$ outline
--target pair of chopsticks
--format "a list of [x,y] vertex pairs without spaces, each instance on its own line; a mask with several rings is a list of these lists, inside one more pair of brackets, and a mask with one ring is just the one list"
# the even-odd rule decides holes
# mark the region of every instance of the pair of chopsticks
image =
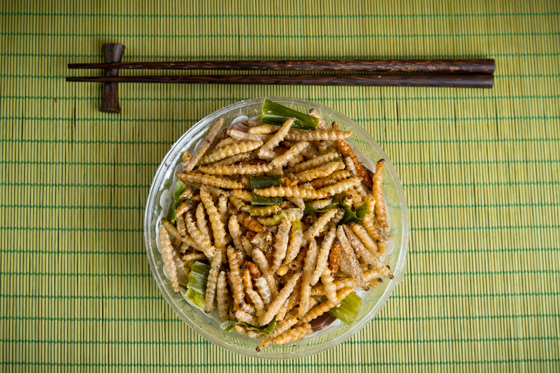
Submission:
[[[378,59],[356,60],[297,60],[207,61],[155,62],[140,62],[124,63],[120,62],[125,47],[121,44],[104,44],[105,63],[68,64],[68,69],[105,69],[105,77],[66,77],[67,82],[106,82],[105,99],[116,101],[118,107],[117,90],[116,83],[172,83],[195,84],[260,84],[293,85],[347,86],[392,86],[415,87],[446,87],[491,88],[494,83],[495,62],[493,59],[423,60],[390,60]],[[232,70],[283,71],[344,72],[340,74],[227,75],[127,76],[118,76],[118,70],[135,70],[138,69],[181,70]],[[351,74],[351,72],[360,72],[363,74]]]

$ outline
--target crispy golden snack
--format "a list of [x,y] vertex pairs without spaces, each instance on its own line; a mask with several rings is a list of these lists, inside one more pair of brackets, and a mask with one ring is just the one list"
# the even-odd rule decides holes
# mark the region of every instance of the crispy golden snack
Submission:
[[255,326],[259,326],[258,318],[256,316],[252,315],[251,314],[241,310],[237,310],[233,312],[233,313],[237,320],[241,322],[244,322],[251,325]]
[[348,287],[343,289],[337,293],[335,293],[335,300],[328,299],[312,309],[305,315],[301,321],[301,323],[307,323],[313,320],[327,312],[332,308],[336,306],[342,302],[349,294],[353,293],[353,287]]
[[272,343],[279,345],[290,343],[303,338],[307,335],[312,333],[312,328],[309,323],[305,323],[302,325],[294,328],[277,337],[272,340]]
[[259,277],[254,279],[255,285],[256,286],[265,306],[269,306],[271,299],[271,292],[268,283],[264,277]]
[[233,190],[232,192],[231,190],[231,195],[243,201],[248,202],[250,203],[252,200],[252,196],[251,192],[244,190]]
[[[353,150],[347,142],[343,140],[336,140],[335,144],[339,153],[345,156],[350,156],[354,163],[357,173],[357,175],[361,178],[363,183],[370,188],[372,188],[372,182],[371,178],[369,174],[358,159]],[[338,131],[338,126],[333,123],[333,129]]]
[[187,244],[197,249],[199,249],[199,245],[196,243],[194,239],[187,235],[181,236],[175,226],[172,225],[167,219],[163,218],[161,222],[169,233],[174,237]]
[[272,150],[282,141],[289,131],[295,120],[295,118],[291,118],[286,121],[276,133],[263,145],[258,149],[257,153],[257,157],[262,158],[260,159],[270,160],[274,159],[276,155]]
[[289,236],[290,230],[292,225],[288,219],[282,221],[278,227],[278,231],[276,234],[274,246],[274,254],[272,266],[270,267],[270,271],[273,273],[277,271],[286,256],[287,246],[288,248]]
[[218,197],[218,205],[217,207],[222,223],[226,225],[228,218],[227,211],[228,213],[228,197],[225,195],[227,194],[223,194]]
[[270,266],[268,261],[264,253],[258,248],[254,248],[252,251],[252,257],[253,261],[259,268],[264,277],[268,284],[269,289],[272,297],[276,297],[278,293],[278,290],[275,278],[270,272]]
[[187,263],[193,261],[197,261],[206,260],[207,258],[205,254],[203,253],[197,252],[193,252],[195,253],[187,253],[182,256],[181,259],[184,263]]
[[247,206],[243,206],[240,210],[243,212],[246,212],[250,214],[250,216],[255,217],[263,217],[272,215],[277,214],[282,212],[282,210],[279,205],[265,206],[255,206],[245,205]]
[[353,187],[361,182],[360,177],[352,177],[341,181],[333,185],[322,188],[317,191],[324,193],[328,196],[332,196],[343,192]]
[[197,170],[206,174],[225,175],[252,175],[263,174],[272,171],[274,168],[274,166],[270,164],[264,165],[256,164],[258,165],[251,165],[239,164],[241,165],[217,166],[203,167],[199,167]]
[[365,283],[364,275],[357,259],[351,245],[350,244],[342,226],[338,226],[337,231],[337,238],[339,239],[344,257],[347,261],[349,266],[350,273],[354,279],[356,279],[359,285],[364,289],[367,285],[366,281]]
[[291,147],[290,149],[280,156],[272,160],[271,164],[275,167],[283,167],[288,164],[291,160],[295,159],[301,152],[309,146],[309,143],[302,141]]
[[292,275],[278,294],[272,301],[269,306],[267,310],[264,314],[259,317],[259,325],[267,325],[275,317],[283,303],[288,299],[301,275],[300,273],[295,273],[297,274]]
[[329,162],[316,168],[303,171],[294,175],[293,174],[293,179],[299,183],[303,183],[320,178],[326,177],[330,175],[334,172],[344,168],[344,164],[341,162]]
[[231,144],[218,148],[212,153],[207,155],[200,160],[199,164],[207,164],[219,161],[232,156],[252,151],[262,146],[264,142],[260,141],[251,141],[249,142],[235,142]]
[[263,123],[257,121],[252,119],[247,119],[246,121],[246,125],[249,127],[254,127],[263,125]]
[[196,223],[199,230],[206,238],[210,243],[212,238],[211,233],[206,216],[204,205],[203,203],[199,203],[196,209],[195,218],[196,216]]
[[327,197],[328,193],[322,191],[318,191],[311,189],[306,189],[295,187],[268,187],[270,188],[259,189],[255,189],[254,192],[255,194],[266,197],[275,197],[279,196],[284,197],[295,197],[315,199],[319,199]]
[[301,287],[299,307],[299,316],[302,317],[307,311],[309,307],[309,303],[311,287],[311,281],[313,274],[313,270],[315,266],[316,262],[317,254],[317,245],[314,239],[312,237],[309,241],[308,249],[304,264],[303,271]]
[[343,141],[348,138],[352,135],[352,131],[325,130],[319,130],[311,131],[296,129],[291,129],[285,137],[286,140],[293,141],[315,141],[324,140],[331,141],[338,140]]
[[188,204],[184,202],[180,204],[176,210],[176,215],[178,219],[181,215],[182,215],[190,208]]
[[187,174],[183,173],[177,173],[176,175],[179,179],[185,183],[194,183],[205,184],[221,188],[232,189],[242,189],[246,186],[244,184],[227,179],[216,177],[211,175],[195,173],[191,173]]
[[[229,138],[224,138],[219,141],[216,145],[214,149],[219,149],[229,145],[233,144],[237,142],[235,139],[231,138],[227,137]],[[223,133],[224,135],[226,134],[224,133]]]
[[191,236],[196,243],[196,248],[204,252],[207,257],[211,258],[215,255],[216,249],[206,238],[199,230],[194,223],[192,215],[189,210],[185,215],[185,223],[188,231]]
[[305,246],[308,241],[318,236],[321,232],[325,230],[330,220],[338,213],[339,209],[338,208],[334,208],[324,213],[313,223],[309,229],[305,232],[303,240]]
[[208,277],[206,287],[205,299],[204,312],[208,313],[212,311],[216,308],[216,304],[215,299],[219,271],[222,261],[221,251],[218,250],[212,259],[211,264],[211,268]]
[[229,246],[227,249],[227,254],[229,261],[230,272],[229,272],[233,295],[234,305],[235,310],[239,309],[244,303],[244,290],[241,273],[240,264],[240,259],[233,247]]
[[168,274],[174,290],[177,295],[180,291],[179,288],[179,284],[177,276],[177,271],[173,255],[174,250],[171,243],[168,233],[166,229],[163,225],[159,225],[159,235],[162,251],[162,255],[165,267],[167,270],[167,274]]
[[234,329],[237,333],[248,336],[249,338],[256,339],[262,338],[265,335],[262,333],[251,330],[249,330],[245,327],[240,325],[234,325]]
[[244,141],[267,141],[273,136],[271,135],[265,135],[251,134],[241,131],[233,129],[226,129],[224,132],[229,136],[237,140]]
[[383,229],[388,230],[389,228],[386,207],[385,202],[383,198],[383,189],[382,185],[383,177],[383,172],[384,160],[382,159],[377,162],[375,173],[373,177],[373,185],[372,189],[373,195],[376,201],[375,206],[375,215],[379,224]]
[[187,151],[185,151],[182,155],[182,163],[187,163],[192,159],[192,155]]
[[177,231],[180,237],[186,237],[187,233],[186,227],[185,225],[184,218],[181,214],[181,216],[177,216],[176,222],[177,226]]
[[314,286],[318,281],[325,268],[327,267],[329,254],[336,236],[336,227],[332,226],[324,238],[317,256],[316,264],[310,283],[311,286]]
[[377,269],[384,275],[393,280],[393,276],[388,267],[379,260],[377,256],[372,254],[365,246],[352,229],[344,225],[344,229],[347,236],[355,250],[356,254],[367,264],[370,264]]
[[364,246],[368,249],[371,254],[376,256],[380,256],[379,251],[377,245],[373,240],[366,229],[362,226],[358,224],[354,224],[352,227],[353,231],[359,238]]
[[211,226],[214,239],[214,244],[216,248],[220,250],[226,246],[225,236],[226,236],[224,225],[221,219],[221,216],[216,207],[210,194],[204,186],[200,190],[201,199],[205,207],[208,214]]
[[297,173],[314,168],[315,168],[333,160],[340,155],[336,152],[331,152],[326,154],[316,157],[310,160],[296,165],[290,168],[286,169],[286,173]]
[[[333,302],[334,303],[336,303],[337,298],[336,291],[336,287],[333,282],[334,282],[331,272],[328,268],[325,268],[322,274],[321,275],[321,282],[324,288],[327,298]],[[313,288],[311,292],[312,296],[313,295],[315,288]]]
[[256,311],[256,316],[259,317],[264,313],[265,309],[265,305],[262,298],[261,297],[257,292],[252,289],[247,289],[245,290],[249,298],[253,303],[255,307]]
[[268,124],[264,124],[262,125],[256,126],[249,129],[248,132],[250,134],[259,134],[264,135],[274,133],[278,131],[281,127],[276,125]]
[[293,326],[298,323],[299,319],[297,309],[296,309],[286,315],[284,319],[279,321],[275,329],[272,334],[264,338],[256,349],[259,353],[271,343],[274,338],[282,334]]
[[249,230],[256,232],[262,232],[266,231],[266,228],[255,220],[248,215],[250,214],[242,213],[237,216],[239,223]]
[[[358,284],[356,280],[350,277],[345,277],[347,278],[340,279],[333,282],[334,287],[337,291],[344,288],[348,287],[352,287],[352,288]],[[372,280],[378,279],[381,274],[377,269],[373,269],[371,270],[366,270],[364,273],[364,278],[366,282],[370,284],[376,281]],[[319,284],[312,288],[311,293],[312,296],[318,296],[328,294],[324,284]]]
[[292,226],[289,244],[287,248],[285,259],[285,264],[287,265],[295,259],[299,253],[302,245],[303,239],[303,233],[301,221],[297,220],[292,221]]
[[[249,161],[253,159],[253,153],[251,152],[244,152],[246,153],[237,154],[219,161],[211,164],[210,166],[212,167],[227,166],[232,165],[239,162],[245,162]],[[231,140],[236,141],[236,140],[230,138]],[[205,171],[200,171],[203,172]]]
[[215,139],[222,128],[224,121],[221,117],[210,129],[206,137],[201,144],[192,157],[184,167],[184,172],[188,173],[193,170],[195,166],[199,163],[200,160],[205,154]]
[[329,256],[329,263],[328,267],[331,272],[331,275],[334,276],[338,272],[338,268],[341,255],[341,246],[339,241],[336,241],[331,249]]
[[341,171],[336,171],[326,177],[315,179],[310,182],[311,186],[316,189],[322,188],[336,183],[339,181],[344,180],[349,178],[354,174],[350,171],[346,170],[339,170]]
[[229,318],[229,309],[231,297],[227,288],[226,275],[224,271],[220,271],[218,278],[217,285],[217,305],[220,322],[226,322]]
[[299,303],[301,290],[301,278],[300,278],[294,289],[294,290],[288,299],[281,307],[279,311],[276,316],[276,320],[279,321],[283,320],[287,313],[291,310]]

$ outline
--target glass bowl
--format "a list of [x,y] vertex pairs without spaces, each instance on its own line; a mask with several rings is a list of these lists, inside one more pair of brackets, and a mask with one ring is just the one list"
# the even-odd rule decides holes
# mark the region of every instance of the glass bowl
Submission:
[[367,168],[374,170],[376,161],[382,158],[386,160],[383,184],[394,244],[392,253],[386,258],[385,263],[389,265],[394,275],[394,280],[384,279],[384,282],[364,295],[364,302],[357,319],[350,325],[340,323],[288,345],[271,345],[262,352],[255,351],[259,341],[231,332],[224,332],[219,323],[189,303],[179,294],[175,294],[170,283],[163,270],[163,260],[156,246],[156,223],[162,209],[160,201],[164,192],[171,189],[174,170],[181,161],[181,153],[186,150],[193,152],[196,145],[204,137],[207,130],[218,118],[223,117],[227,126],[235,118],[245,115],[251,118],[259,116],[264,98],[241,101],[214,112],[201,120],[186,132],[171,148],[158,168],[150,190],[145,211],[144,232],[147,254],[152,274],[163,296],[179,317],[204,338],[217,345],[234,352],[253,357],[273,359],[287,359],[308,356],[336,346],[359,331],[374,317],[378,314],[404,275],[409,229],[408,211],[403,190],[397,174],[388,157],[374,139],[357,124],[345,116],[325,106],[308,101],[298,99],[281,97],[266,98],[305,113],[312,108],[318,111],[328,123],[335,121],[342,130],[353,130],[353,136],[347,141],[358,151],[360,160]]

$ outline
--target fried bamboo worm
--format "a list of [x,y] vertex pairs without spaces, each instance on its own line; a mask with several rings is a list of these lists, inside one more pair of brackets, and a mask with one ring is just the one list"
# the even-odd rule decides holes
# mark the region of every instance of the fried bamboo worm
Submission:
[[299,316],[303,317],[307,311],[309,307],[309,303],[311,287],[311,281],[314,267],[315,267],[317,255],[317,245],[314,239],[312,237],[310,240],[308,249],[304,264],[301,288],[299,307]]
[[231,195],[243,201],[248,202],[250,203],[252,200],[252,196],[251,192],[244,190],[233,190],[232,192],[231,190]]
[[310,109],[309,111],[309,115],[311,116],[319,119],[319,123],[317,127],[317,129],[322,130],[328,130],[328,127],[325,121],[319,113],[314,109]]
[[274,155],[273,149],[278,146],[278,144],[282,141],[289,131],[295,120],[295,118],[291,118],[286,121],[276,133],[263,145],[260,148],[257,152],[257,156],[262,159],[271,160],[275,158],[275,153]]
[[256,286],[265,306],[269,306],[271,299],[271,294],[270,289],[268,285],[268,283],[265,278],[261,276],[261,277],[256,278],[254,279],[255,283],[255,287]]
[[[372,182],[371,178],[369,174],[358,159],[353,150],[347,142],[341,139],[336,141],[335,142],[338,152],[344,156],[350,156],[352,159],[354,164],[357,171],[357,175],[361,178],[361,180],[364,184],[370,188],[372,188]],[[333,123],[333,129],[338,131],[338,126]]]
[[311,181],[310,183],[313,188],[317,189],[332,185],[339,181],[344,180],[349,178],[354,174],[350,171],[346,170],[342,170],[340,171],[336,171],[326,177],[316,179]]
[[312,328],[309,323],[305,323],[302,325],[294,328],[275,338],[272,341],[273,344],[280,345],[295,342],[295,341],[303,338],[307,335],[312,333]]
[[262,232],[266,231],[266,227],[265,227],[252,218],[247,214],[243,213],[238,215],[238,220],[241,225],[250,230],[256,232]]
[[182,237],[186,237],[187,233],[187,232],[183,216],[177,216],[177,228],[178,234]]
[[341,250],[340,241],[339,243],[338,241],[334,243],[329,256],[329,263],[328,267],[331,272],[331,276],[335,276],[338,271],[338,268],[341,254]]
[[227,249],[227,255],[229,260],[230,272],[229,271],[232,288],[234,304],[234,309],[237,310],[244,304],[244,296],[243,285],[240,267],[240,260],[234,248],[230,246]]
[[265,309],[265,305],[263,300],[257,292],[252,289],[246,289],[245,291],[253,303],[255,307],[256,311],[256,316],[259,317],[264,313]]
[[333,185],[322,188],[317,191],[324,193],[328,196],[332,196],[343,192],[355,186],[361,182],[360,177],[352,177],[341,181]]
[[[345,156],[344,159],[344,163],[346,164],[347,170],[351,171],[354,175],[358,175],[358,172],[353,160],[350,156]],[[368,194],[368,193],[363,183],[361,183],[356,186],[357,193],[358,192],[362,198],[365,198]]]
[[185,151],[182,155],[182,163],[186,164],[187,163],[192,159],[192,155],[187,151]]
[[250,127],[262,126],[264,124],[262,123],[252,119],[248,119],[246,120],[246,124],[249,128]]
[[309,146],[309,142],[302,141],[293,146],[286,152],[282,155],[272,160],[271,163],[274,167],[283,167],[289,163],[293,159],[298,156],[301,152]]
[[283,303],[286,301],[292,292],[298,280],[301,276],[301,273],[296,273],[289,278],[285,285],[275,298],[271,302],[267,310],[259,319],[259,325],[267,325],[275,317]]
[[352,131],[325,130],[321,130],[309,131],[297,129],[291,129],[285,137],[286,140],[293,141],[321,141],[319,140],[333,141],[337,140],[342,141],[352,136]]
[[286,256],[287,249],[289,240],[289,235],[292,224],[286,219],[281,222],[278,228],[278,231],[275,238],[273,263],[270,269],[272,273],[276,272],[282,263]]
[[296,165],[292,167],[285,170],[288,173],[297,173],[314,168],[315,168],[333,160],[340,155],[336,152],[331,152],[326,154],[316,157],[310,160]]
[[228,157],[252,151],[262,146],[264,142],[260,141],[251,141],[249,142],[236,142],[232,144],[216,149],[213,153],[207,155],[200,160],[200,164],[207,164],[219,161]]
[[[350,277],[347,277],[342,279],[334,281],[333,284],[336,291],[340,290],[347,287],[352,287],[352,288],[358,284],[356,280]],[[370,284],[373,280],[378,278],[382,274],[376,269],[371,269],[373,270],[368,270],[364,272],[364,276],[366,283]],[[312,288],[311,293],[312,296],[318,296],[327,294],[326,288],[324,284],[319,284]]]
[[256,126],[249,129],[248,132],[250,134],[257,134],[264,135],[274,133],[278,131],[281,127],[276,125],[268,124],[264,124],[262,125]]
[[200,146],[196,151],[192,157],[184,167],[184,172],[188,173],[193,170],[200,160],[205,154],[208,149],[222,128],[224,120],[221,117],[210,129],[206,137]]
[[203,203],[199,203],[197,207],[195,216],[196,218],[196,223],[199,230],[205,237],[210,243],[211,241],[211,234],[206,217],[205,211]]
[[229,304],[230,296],[229,292],[227,288],[226,275],[224,271],[220,271],[218,278],[217,285],[217,305],[219,317],[220,321],[223,322],[227,321],[229,317]]
[[289,198],[287,199],[303,211],[305,208],[305,203],[303,198],[299,198],[293,197],[294,198]]
[[354,248],[357,254],[363,259],[366,264],[370,264],[380,271],[384,275],[393,280],[393,276],[392,274],[385,264],[384,264],[374,255],[369,251],[355,233],[348,226],[344,225],[344,229],[347,236],[351,244]]
[[272,171],[274,168],[274,166],[270,164],[266,165],[246,165],[243,164],[239,165],[217,166],[204,167],[200,167],[196,169],[205,174],[226,175],[254,175],[261,174]]
[[244,184],[227,179],[216,177],[211,175],[195,173],[183,174],[185,173],[177,173],[176,176],[182,181],[186,183],[194,183],[205,184],[221,188],[232,189],[242,189],[246,186]]
[[[337,291],[336,287],[333,282],[334,280],[331,274],[331,271],[327,268],[325,268],[321,276],[321,281],[324,287],[327,298],[331,301],[336,304],[337,298],[336,289]],[[312,290],[312,295],[313,293],[313,288]]]
[[216,249],[209,241],[199,230],[196,226],[193,220],[192,214],[189,210],[185,215],[185,222],[187,229],[189,233],[193,239],[197,244],[195,248],[199,248],[199,250],[203,251],[205,255],[209,258],[211,258],[215,255]]
[[258,318],[246,312],[239,310],[237,310],[233,312],[233,313],[236,319],[241,322],[244,322],[251,325],[255,326],[259,326]]
[[226,234],[223,222],[222,223],[221,217],[214,203],[210,194],[204,186],[200,190],[201,199],[205,207],[208,214],[213,233],[215,246],[221,251],[226,245],[225,236]]
[[[228,166],[234,164],[238,162],[244,162],[253,159],[253,155],[252,152],[244,152],[246,153],[237,154],[211,164],[210,166],[214,167],[223,166]],[[231,140],[236,141],[236,140],[229,138]]]
[[[233,144],[237,142],[235,139],[231,138],[228,137],[228,138],[221,139],[216,145],[214,149],[218,149],[226,146],[229,145]],[[225,135],[225,133],[221,133],[224,135]]]
[[271,135],[265,135],[251,134],[241,131],[233,129],[226,129],[224,132],[229,136],[237,140],[244,141],[267,141],[273,136]]
[[383,177],[383,172],[384,160],[382,159],[377,162],[376,169],[375,173],[373,177],[373,185],[372,189],[373,195],[376,201],[375,206],[375,215],[379,224],[383,229],[388,230],[389,227],[385,202],[383,198],[383,189],[382,185]]
[[296,258],[300,251],[302,244],[303,239],[302,230],[302,226],[301,221],[297,220],[292,222],[292,227],[291,231],[290,240],[286,253],[285,260],[285,264],[289,264],[291,262]]
[[163,218],[161,222],[169,233],[174,237],[187,244],[195,248],[200,250],[200,247],[195,240],[187,235],[181,236],[178,231],[167,219]]
[[232,195],[228,197],[231,203],[235,208],[237,211],[241,211],[241,210],[245,204],[242,200]]
[[325,268],[327,267],[329,254],[336,236],[336,230],[335,226],[332,226],[327,234],[324,238],[321,247],[317,256],[316,265],[310,283],[311,286],[314,286],[318,281]]
[[356,224],[355,223],[352,227],[353,231],[356,235],[360,239],[362,243],[372,255],[378,256],[380,257],[381,256],[378,249],[377,245],[368,233],[368,232],[363,226]]
[[283,212],[282,211],[281,207],[277,205],[273,205],[271,206],[261,206],[263,207],[255,206],[243,206],[241,209],[242,212],[246,212],[250,214],[250,216],[255,217],[264,217],[276,214]]
[[240,325],[234,325],[234,330],[238,333],[246,336],[253,339],[258,339],[263,337],[265,335],[262,333],[251,330],[249,330],[245,327]]
[[278,323],[274,331],[268,336],[264,338],[256,349],[258,353],[265,348],[271,343],[273,339],[282,334],[293,326],[298,323],[299,319],[297,309],[287,314],[285,318]]
[[342,251],[345,258],[348,262],[351,276],[356,279],[359,285],[363,288],[367,288],[367,283],[365,282],[364,275],[350,243],[349,242],[342,226],[338,226],[337,231],[337,237],[340,242]]
[[328,193],[323,191],[318,191],[311,189],[307,189],[295,187],[268,187],[270,188],[259,189],[255,189],[254,192],[255,194],[266,197],[297,197],[302,198],[317,199],[326,198],[328,195]]
[[187,263],[193,261],[197,261],[206,260],[207,258],[205,254],[203,253],[198,253],[194,252],[196,253],[190,253],[184,254],[181,258],[181,260],[185,263]]
[[325,230],[325,228],[329,222],[337,213],[339,209],[338,208],[334,208],[322,214],[308,229],[304,234],[303,243],[305,247],[306,243],[318,236],[321,232]]
[[353,287],[348,287],[341,290],[335,294],[334,300],[328,299],[315,307],[308,312],[303,318],[300,322],[303,323],[307,323],[313,320],[327,312],[332,308],[340,304],[349,294],[353,293]]
[[176,294],[180,293],[179,286],[179,282],[177,276],[177,271],[173,255],[174,250],[171,243],[168,233],[166,229],[163,225],[159,225],[159,233],[160,241],[162,248],[162,255],[165,267],[169,276],[172,286]]
[[334,172],[339,170],[345,167],[342,162],[329,162],[325,164],[313,169],[303,171],[294,175],[293,174],[293,179],[299,183],[303,183],[320,178],[326,177],[330,175]]
[[321,210],[328,206],[332,202],[332,198],[326,198],[328,199],[317,200],[308,202],[309,205],[314,208],[318,210]]
[[[241,236],[241,230],[236,216],[235,215],[231,215],[229,219],[228,225],[229,233],[231,234],[235,248],[239,250],[243,250],[244,251],[245,249],[242,243]],[[249,255],[249,252],[245,254]]]
[[208,313],[215,309],[216,305],[215,298],[219,271],[222,261],[221,252],[218,250],[212,259],[211,264],[211,268],[209,273],[207,282],[206,287],[205,299],[204,312]]
[[270,267],[267,259],[263,252],[259,248],[254,248],[252,252],[252,257],[253,261],[259,268],[261,272],[264,276],[268,284],[269,289],[272,297],[276,297],[278,293],[276,282],[273,276],[270,272]]

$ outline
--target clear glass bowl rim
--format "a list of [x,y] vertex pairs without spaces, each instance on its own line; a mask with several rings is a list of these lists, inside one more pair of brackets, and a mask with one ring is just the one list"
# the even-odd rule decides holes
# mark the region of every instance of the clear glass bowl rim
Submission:
[[[159,289],[167,302],[172,308],[176,315],[206,340],[230,351],[247,356],[265,359],[293,359],[313,355],[336,346],[351,337],[359,331],[378,314],[390,297],[391,293],[401,281],[406,270],[405,261],[407,252],[409,231],[409,218],[406,200],[399,177],[389,158],[378,143],[359,125],[349,118],[330,108],[314,102],[290,97],[262,97],[253,99],[240,101],[217,110],[203,118],[195,124],[174,143],[158,167],[149,191],[144,218],[144,236],[148,260],[151,272]],[[389,172],[394,182],[401,207],[402,231],[401,247],[397,250],[399,255],[396,267],[392,269],[394,277],[376,304],[362,320],[352,326],[348,331],[336,338],[310,349],[291,354],[278,356],[272,353],[240,350],[209,334],[199,327],[182,313],[175,303],[170,290],[163,284],[163,280],[156,269],[153,254],[153,249],[150,245],[150,227],[152,211],[155,197],[165,182],[165,177],[172,160],[177,159],[183,148],[183,142],[190,134],[202,130],[205,123],[208,123],[231,111],[255,104],[262,104],[266,99],[280,103],[291,103],[317,109],[335,118],[340,122],[346,124],[365,139],[385,161],[385,170]]]

